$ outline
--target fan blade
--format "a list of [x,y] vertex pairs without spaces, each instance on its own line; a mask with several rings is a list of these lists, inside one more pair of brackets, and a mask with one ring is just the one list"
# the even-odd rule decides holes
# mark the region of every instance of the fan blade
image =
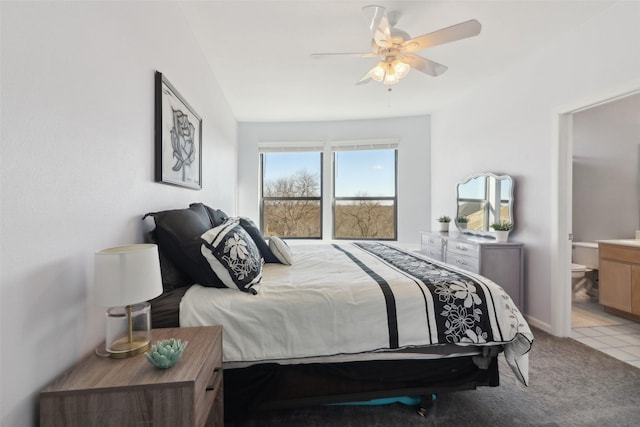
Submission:
[[415,54],[406,54],[399,57],[399,60],[408,64],[413,68],[424,73],[435,77],[440,75],[444,73],[449,68],[444,65],[438,63],[427,59]]
[[390,25],[384,7],[372,5],[363,7],[363,11],[369,20],[369,27],[372,32],[372,37],[377,45],[383,47],[391,46],[391,36]]
[[481,25],[476,19],[467,21],[448,27],[411,39],[404,42],[401,51],[404,52],[412,52],[439,45],[478,35],[481,29]]
[[360,80],[356,83],[356,85],[360,85],[368,83],[372,78],[372,73],[374,68],[370,69],[366,74],[362,76]]
[[344,52],[346,53],[315,53],[311,54],[311,57],[317,58],[321,58],[333,56],[342,56],[359,57],[363,57],[367,58],[372,57],[377,57],[379,56],[375,53],[371,52],[365,53],[348,53]]

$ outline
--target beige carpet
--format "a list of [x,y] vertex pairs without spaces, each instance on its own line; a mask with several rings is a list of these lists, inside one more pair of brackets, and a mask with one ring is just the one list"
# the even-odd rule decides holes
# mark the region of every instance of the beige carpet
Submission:
[[618,325],[623,324],[622,319],[613,317],[603,312],[602,314],[582,308],[579,304],[574,304],[572,308],[572,327],[574,328]]

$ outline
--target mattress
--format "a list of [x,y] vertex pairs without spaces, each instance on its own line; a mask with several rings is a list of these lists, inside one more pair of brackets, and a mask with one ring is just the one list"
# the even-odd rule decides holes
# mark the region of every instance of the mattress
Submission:
[[255,295],[230,289],[213,288],[194,285],[185,292],[180,304],[180,326],[193,326],[219,324],[224,327],[224,366],[247,366],[254,363],[294,361],[294,363],[367,358],[383,359],[394,353],[396,357],[440,357],[460,353],[483,355],[501,349],[517,377],[524,383],[528,383],[528,352],[533,341],[531,330],[513,302],[502,288],[488,279],[394,246],[375,242],[341,244],[292,245],[294,265],[266,264],[263,269],[263,277]]

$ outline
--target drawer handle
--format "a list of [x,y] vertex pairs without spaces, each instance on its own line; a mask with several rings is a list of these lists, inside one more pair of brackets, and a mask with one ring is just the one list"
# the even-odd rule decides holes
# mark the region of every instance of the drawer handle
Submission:
[[220,372],[221,368],[215,368],[214,371],[215,374],[213,384],[206,386],[205,391],[213,391],[215,388],[216,380],[218,375],[216,375]]
[[463,251],[467,251],[468,249],[467,247],[459,245],[457,245],[456,248],[461,250]]
[[462,265],[467,265],[467,262],[459,259],[458,260],[457,258],[456,263]]

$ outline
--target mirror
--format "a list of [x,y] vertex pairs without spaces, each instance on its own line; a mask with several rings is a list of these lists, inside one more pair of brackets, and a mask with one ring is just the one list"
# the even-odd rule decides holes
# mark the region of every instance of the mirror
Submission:
[[[490,224],[501,221],[509,221],[515,226],[513,215],[514,189],[513,179],[507,175],[500,176],[490,173],[481,173],[469,177],[457,185],[457,212],[455,222],[460,232],[490,236],[492,231]],[[457,220],[463,216],[469,220],[466,224]]]

